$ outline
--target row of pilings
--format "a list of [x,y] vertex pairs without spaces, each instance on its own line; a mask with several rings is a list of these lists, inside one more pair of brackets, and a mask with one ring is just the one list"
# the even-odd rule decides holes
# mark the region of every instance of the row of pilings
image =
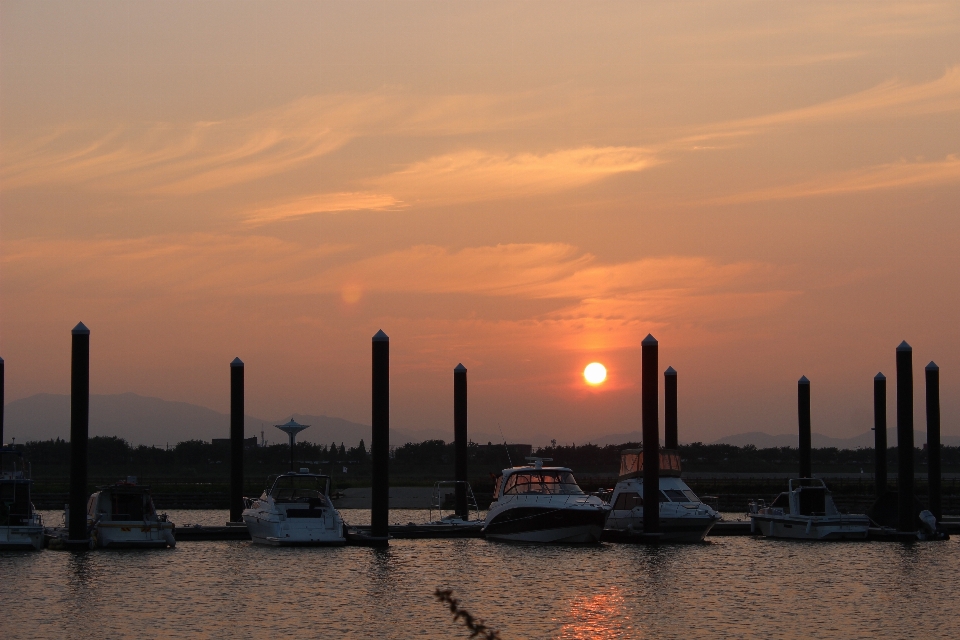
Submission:
[[[898,462],[897,487],[897,530],[903,532],[917,531],[917,512],[914,481],[914,387],[912,365],[912,347],[904,340],[896,349],[896,407]],[[928,508],[938,522],[942,520],[941,459],[939,367],[932,360],[925,368],[925,389],[927,440]],[[887,496],[887,445],[886,378],[881,371],[874,378],[875,488],[879,505]],[[804,375],[798,382],[799,468],[800,478],[811,478],[811,435],[810,382]]]
[[[85,548],[88,536],[86,519],[87,489],[87,446],[89,434],[90,362],[90,331],[81,321],[72,331],[71,358],[71,397],[70,422],[71,426],[70,487],[67,516],[68,546]],[[372,425],[371,454],[373,467],[371,513],[371,532],[368,542],[386,544],[388,536],[389,483],[389,337],[381,330],[372,339]],[[243,507],[243,451],[245,398],[244,364],[238,356],[230,364],[230,454],[231,468],[229,498],[230,522],[241,522]],[[456,470],[456,513],[466,520],[469,515],[467,500],[467,369],[459,363],[454,371],[454,407]],[[0,357],[0,443],[3,443],[3,415],[5,380],[4,360]]]
[[[70,488],[67,523],[70,542],[86,541],[87,444],[89,427],[90,330],[81,322],[72,330],[71,361],[71,451]],[[381,329],[372,339],[372,460],[371,541],[386,543],[388,532],[389,484],[389,338]],[[917,530],[913,456],[914,446],[912,348],[904,341],[896,349],[898,463],[897,528],[905,532]],[[641,411],[643,447],[644,504],[659,504],[659,344],[651,334],[641,342]],[[231,522],[241,522],[243,503],[244,363],[237,357],[230,364],[230,408],[231,472],[229,501]],[[942,519],[940,429],[939,367],[932,361],[925,367],[929,509],[938,521]],[[467,499],[467,369],[460,363],[454,370],[455,512],[466,520],[469,514]],[[875,480],[878,499],[887,493],[886,443],[886,377],[880,372],[874,379]],[[804,376],[798,381],[799,477],[811,478],[811,410],[810,381]],[[678,442],[677,395],[677,372],[670,366],[664,373],[665,409],[665,449],[676,450]],[[644,509],[644,532],[655,537],[659,531],[659,510]],[[0,444],[3,440],[4,361],[0,357]]]

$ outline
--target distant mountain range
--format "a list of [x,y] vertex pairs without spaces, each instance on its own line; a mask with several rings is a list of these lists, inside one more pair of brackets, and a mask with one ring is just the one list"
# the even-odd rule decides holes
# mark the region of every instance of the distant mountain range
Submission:
[[[739,446],[750,444],[754,445],[758,448],[793,447],[798,447],[798,434],[786,434],[772,435],[762,432],[746,433],[726,436],[714,442],[714,444],[729,444]],[[875,436],[873,431],[868,431],[851,438],[836,438],[815,432],[811,434],[812,448],[826,448],[833,447],[841,449],[874,448]],[[897,428],[887,428],[887,441],[888,447],[897,447]],[[926,431],[914,430],[914,445],[921,448],[926,442]],[[942,444],[952,446],[960,446],[960,436],[941,436]]]
[[[229,415],[202,406],[127,393],[90,396],[90,436],[118,436],[135,445],[172,446],[181,441],[197,439],[206,441],[229,437]],[[70,440],[70,399],[68,395],[38,394],[6,404],[4,438],[9,442],[13,436],[19,441],[59,438]],[[352,448],[364,438],[369,446],[370,427],[336,417],[295,415],[296,421],[311,425],[298,439],[326,444],[335,441]],[[289,414],[280,420],[269,420],[247,415],[244,421],[246,437],[259,437],[263,429],[268,442],[286,442],[286,436],[271,426],[290,420]]]
[[[134,445],[174,446],[177,442],[194,439],[206,440],[229,437],[229,415],[202,406],[127,393],[90,396],[90,436],[119,436]],[[58,438],[70,440],[70,396],[55,394],[37,394],[5,404],[4,438],[8,443],[14,438],[20,442]],[[271,420],[245,415],[245,435],[259,437],[262,429],[269,443],[285,442],[285,435],[270,427],[292,419],[312,426],[297,439],[328,445],[333,441],[353,448],[362,438],[369,448],[371,426],[331,416],[295,414]],[[729,435],[714,442],[741,446],[751,443],[759,448],[797,446],[797,434],[772,435],[761,432]],[[432,439],[453,440],[452,429],[391,430],[391,444],[395,445]],[[835,438],[816,433],[812,434],[813,446],[853,449],[873,446],[873,431],[851,438]],[[639,430],[583,440],[600,446],[642,441],[642,435]],[[502,442],[499,434],[471,432],[469,437],[477,443]],[[537,445],[549,443],[550,435],[537,434],[520,440]],[[954,446],[960,445],[960,436],[945,436],[942,443]],[[915,444],[920,447],[927,441],[925,432],[915,431]],[[896,446],[896,430],[888,429],[888,445]]]
[[[798,444],[798,434],[783,434],[773,435],[762,432],[750,432],[739,434],[729,435],[706,444],[728,444],[738,446],[753,445],[759,448],[790,447],[796,448]],[[841,449],[874,448],[874,435],[873,431],[868,431],[852,438],[836,438],[815,432],[811,434],[812,448],[826,448],[833,447]],[[642,441],[642,431],[632,431],[627,433],[612,434],[591,440],[592,444],[605,445]],[[926,442],[926,431],[914,430],[914,445],[921,448]],[[941,436],[942,445],[960,446],[960,436]],[[887,446],[896,446],[897,438],[896,428],[887,428]]]

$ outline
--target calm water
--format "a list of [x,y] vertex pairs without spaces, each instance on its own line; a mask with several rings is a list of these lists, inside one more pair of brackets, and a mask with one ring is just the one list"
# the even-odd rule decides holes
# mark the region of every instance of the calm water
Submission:
[[[692,638],[699,637],[800,638],[956,637],[960,615],[960,542],[808,544],[730,536],[701,545],[648,547],[607,544],[589,547],[522,546],[476,540],[397,540],[386,551],[352,547],[295,549],[264,548],[245,542],[184,542],[174,550],[156,551],[0,553],[0,602],[3,609],[3,638],[229,637],[234,638],[327,637],[440,638],[468,637],[431,594],[437,586],[452,588],[468,610],[499,630],[504,640],[516,638]],[[221,523],[225,512],[170,512],[176,522]],[[412,521],[414,512],[392,512],[391,522]],[[345,511],[346,521],[360,524],[362,511]]]

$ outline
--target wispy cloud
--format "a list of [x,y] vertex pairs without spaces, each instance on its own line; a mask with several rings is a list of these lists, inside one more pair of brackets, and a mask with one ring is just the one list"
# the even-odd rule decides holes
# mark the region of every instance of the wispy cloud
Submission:
[[246,223],[261,224],[312,214],[351,210],[394,210],[413,205],[445,205],[540,196],[581,187],[621,173],[642,171],[660,162],[651,151],[636,147],[580,147],[539,154],[530,153],[500,154],[472,149],[432,157],[412,164],[398,171],[366,182],[374,191],[301,196],[247,213]]
[[413,164],[399,171],[374,180],[373,184],[378,189],[399,195],[405,202],[448,204],[536,196],[580,187],[621,173],[641,171],[659,163],[653,152],[639,147],[599,147],[585,146],[539,154],[529,153],[499,154],[473,149],[437,156]]
[[705,126],[700,131],[682,137],[669,146],[683,147],[709,140],[756,134],[770,129],[796,125],[843,120],[853,118],[861,119],[898,118],[960,111],[960,64],[947,69],[942,76],[929,82],[912,84],[897,80],[889,80],[869,89],[801,108],[747,118],[737,119]]
[[362,210],[395,210],[405,206],[393,196],[373,193],[351,192],[342,193],[324,193],[303,197],[254,210],[247,215],[244,222],[253,226],[315,214]]
[[788,199],[892,189],[939,185],[960,182],[960,159],[955,155],[950,155],[942,161],[890,163],[824,175],[816,179],[797,183],[759,189],[710,200],[710,203],[721,204]]
[[76,184],[88,189],[171,195],[180,195],[210,191],[285,172],[339,149],[358,136],[411,135],[441,136],[514,127],[548,113],[551,109],[509,108],[525,100],[526,96],[476,95],[416,96],[400,93],[381,93],[306,97],[285,105],[226,120],[188,123],[140,123],[106,127],[96,123],[68,126],[41,138],[5,139],[0,180],[6,189],[43,184]]

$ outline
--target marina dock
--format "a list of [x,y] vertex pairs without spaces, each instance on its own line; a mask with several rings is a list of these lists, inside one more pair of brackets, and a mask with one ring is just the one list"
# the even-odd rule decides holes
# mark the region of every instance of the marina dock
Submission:
[[[479,527],[470,527],[411,523],[404,525],[390,525],[387,530],[391,539],[436,539],[483,538]],[[175,528],[175,538],[179,542],[250,540],[245,524],[232,524],[223,526],[211,526],[191,525]],[[716,524],[711,530],[707,537],[751,536],[759,534],[751,533],[751,525],[749,521],[723,521]],[[917,539],[916,534],[899,533],[888,528],[872,527],[868,535],[867,541],[908,541]],[[950,535],[960,535],[960,518],[944,518],[943,527]],[[369,536],[371,528],[368,524],[364,526],[348,526],[348,544],[351,544],[351,536]],[[611,540],[604,538],[604,542],[627,542]]]

